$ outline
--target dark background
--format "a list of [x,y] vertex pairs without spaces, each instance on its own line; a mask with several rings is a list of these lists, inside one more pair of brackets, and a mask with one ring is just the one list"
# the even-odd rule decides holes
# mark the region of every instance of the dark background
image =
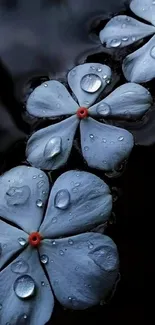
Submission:
[[[33,118],[28,115],[25,110],[25,102],[28,95],[33,89],[43,81],[51,78],[66,82],[67,72],[75,65],[85,62],[99,62],[108,64],[113,69],[113,81],[106,91],[108,93],[117,86],[125,82],[121,69],[121,61],[127,54],[141,46],[147,40],[139,42],[125,49],[115,51],[103,49],[97,36],[100,30],[112,16],[124,13],[134,17],[128,8],[129,1],[115,0],[0,0],[0,169],[1,173],[15,166],[25,162],[25,146],[27,138],[33,131],[52,123],[52,121]],[[117,244],[120,256],[121,279],[114,297],[109,304],[80,312],[65,311],[57,304],[50,324],[74,324],[74,325],[85,322],[89,324],[111,323],[126,324],[153,324],[154,292],[153,288],[155,276],[153,246],[154,232],[155,190],[155,109],[154,105],[141,121],[136,121],[129,123],[113,121],[117,124],[132,131],[135,137],[135,147],[131,155],[125,170],[123,169],[120,178],[109,178],[99,171],[88,169],[81,156],[80,152],[73,148],[69,161],[63,169],[51,174],[54,179],[65,170],[76,168],[87,170],[94,173],[104,179],[111,187],[114,199],[114,222],[109,227],[107,232]],[[153,80],[145,85],[154,97],[155,82]],[[79,144],[75,140],[75,147]]]

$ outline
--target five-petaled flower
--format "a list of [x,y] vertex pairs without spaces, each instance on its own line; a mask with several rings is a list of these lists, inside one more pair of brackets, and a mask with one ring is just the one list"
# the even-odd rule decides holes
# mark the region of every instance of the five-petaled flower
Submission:
[[[90,173],[78,171],[70,171],[63,174],[56,181],[49,196],[49,181],[45,173],[33,167],[19,166],[5,173],[0,179],[0,270],[0,324],[23,325],[43,325],[49,320],[53,310],[54,302],[53,292],[58,300],[64,307],[74,309],[84,309],[99,303],[101,299],[105,299],[113,289],[119,272],[119,262],[117,248],[113,241],[107,236],[93,232],[88,232],[96,226],[106,222],[111,214],[112,206],[112,199],[109,188],[101,179]],[[44,268],[48,274],[47,279]],[[49,199],[47,204],[48,194]]]
[[[153,24],[153,26],[140,22],[133,18],[125,15],[120,15],[115,17],[110,20],[105,27],[100,33],[100,39],[103,44],[106,43],[106,48],[121,48],[127,46],[155,33],[155,1],[151,0],[132,0],[130,4],[130,8],[134,14],[138,15],[141,18]],[[145,45],[133,53],[127,56],[124,61],[122,66],[125,77],[129,81],[140,83],[146,82],[154,78],[155,78],[155,35]]]
[[81,145],[83,156],[90,167],[96,168],[107,171],[115,170],[123,160],[127,159],[132,149],[134,143],[132,134],[124,129],[96,121],[93,117],[104,118],[112,118],[129,120],[130,119],[140,118],[148,109],[152,102],[152,98],[149,92],[142,86],[132,83],[128,83],[121,86],[111,93],[109,96],[92,106],[91,106],[99,96],[103,90],[110,81],[111,75],[111,70],[108,66],[96,63],[90,64],[88,63],[78,66],[69,72],[68,77],[68,84],[75,95],[79,104],[71,97],[64,85],[57,81],[51,80],[42,84],[34,90],[28,99],[27,104],[27,111],[34,116],[41,117],[54,117],[68,115],[74,115],[65,120],[35,132],[30,138],[28,142],[26,151],[27,159],[31,165],[46,170],[54,170],[66,163],[70,154],[76,130],[80,123]]

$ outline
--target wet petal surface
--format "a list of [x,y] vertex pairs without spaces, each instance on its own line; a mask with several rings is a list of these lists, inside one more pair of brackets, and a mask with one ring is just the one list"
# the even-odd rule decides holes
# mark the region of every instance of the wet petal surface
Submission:
[[111,70],[108,66],[97,63],[88,63],[77,66],[69,72],[68,77],[68,82],[70,87],[77,98],[80,106],[85,107],[90,107],[95,101],[110,81],[111,77]]
[[123,72],[125,76],[125,78],[129,81],[140,83],[148,82],[149,81],[155,77],[155,36],[153,36],[149,42],[139,49],[125,58],[123,64]]
[[64,115],[69,114],[74,114],[78,108],[77,104],[72,98],[67,90],[64,85],[57,81],[53,80],[44,83],[37,87],[31,94],[28,99],[27,104],[27,111],[32,115],[38,117],[52,117]]
[[49,240],[45,240],[39,249],[40,255],[45,254],[49,257],[49,261],[45,266],[49,276],[51,284],[57,299],[64,307],[72,309],[84,309],[95,305],[99,303],[102,298],[103,301],[112,290],[118,274],[119,261],[118,256],[117,249],[113,241],[108,237],[104,235],[92,233],[86,233],[77,236],[56,240],[55,245],[52,244]]
[[109,48],[121,48],[131,44],[141,39],[154,33],[155,33],[155,27],[142,23],[131,17],[125,16],[127,15],[123,15],[121,16],[117,16],[111,19],[100,33],[99,36],[102,44],[106,43],[106,47]]
[[37,251],[28,247],[24,252],[20,254],[17,258],[0,273],[0,324],[23,325],[44,325],[50,318],[53,310],[54,302],[53,296],[50,285],[40,264],[38,253]]
[[4,174],[0,178],[0,216],[4,219],[8,220],[22,228],[24,231],[29,232],[36,231],[39,227],[42,220],[45,205],[47,200],[49,188],[49,183],[48,178],[45,173],[37,169],[32,167],[23,166],[19,166],[12,169]]
[[19,229],[12,226],[0,220],[0,270],[7,261],[15,254],[24,248],[27,244],[28,239],[28,235],[24,232]]
[[64,165],[67,161],[71,151],[75,133],[79,122],[77,116],[73,116],[63,121],[45,128],[38,131],[33,134],[28,141],[26,151],[27,159],[31,165],[32,165],[45,170],[54,170]]
[[153,0],[132,0],[130,4],[130,8],[135,14],[141,18],[142,18],[150,22],[154,25],[155,25],[155,1]]
[[126,130],[116,127],[100,123],[89,117],[86,121],[81,121],[80,127],[81,137],[81,142],[82,152],[84,157],[87,162],[88,166],[91,167],[107,171],[113,170],[117,168],[120,164],[122,162],[127,159],[133,147],[134,143],[132,134]]
[[112,205],[112,198],[109,187],[98,177],[92,174],[87,172],[73,171],[68,171],[60,176],[55,183],[51,191],[45,218],[41,226],[40,231],[44,238],[55,238],[66,235],[71,234],[75,234],[80,233],[86,230],[92,229],[94,225],[98,225],[108,220],[109,216],[111,215]]
[[152,97],[149,91],[145,88],[135,83],[126,83],[115,90],[107,97],[98,103],[93,106],[89,109],[89,114],[93,116],[97,116],[105,118],[108,116],[108,117],[112,117],[121,118],[125,120],[132,119],[141,118],[147,111],[150,107],[153,101]]

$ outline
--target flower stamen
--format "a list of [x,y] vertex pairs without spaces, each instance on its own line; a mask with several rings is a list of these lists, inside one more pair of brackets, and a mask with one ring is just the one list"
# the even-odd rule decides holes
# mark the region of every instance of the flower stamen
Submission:
[[88,116],[88,109],[85,107],[79,107],[79,109],[77,111],[77,115],[79,119],[87,118]]
[[38,232],[32,232],[29,236],[28,241],[29,239],[29,244],[34,247],[37,247],[40,243],[43,238],[42,237],[40,233]]

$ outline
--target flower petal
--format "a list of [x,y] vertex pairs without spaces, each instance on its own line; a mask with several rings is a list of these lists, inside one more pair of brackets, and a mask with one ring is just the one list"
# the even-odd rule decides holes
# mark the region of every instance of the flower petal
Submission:
[[107,97],[98,103],[93,106],[89,109],[89,114],[93,116],[106,117],[113,117],[122,118],[126,120],[130,119],[134,118],[133,119],[142,117],[145,112],[149,109],[153,101],[152,97],[150,93],[147,89],[142,86],[135,83],[126,83],[115,90]]
[[46,202],[48,196],[49,186],[48,178],[46,174],[35,168],[24,166],[19,166],[10,170],[0,177],[0,216],[3,218],[8,220],[17,225],[27,232],[37,231],[42,219],[44,211],[44,206]]
[[155,27],[142,23],[133,18],[129,17],[125,15],[121,15],[115,17],[110,20],[104,28],[100,32],[99,36],[102,44],[106,43],[106,47],[109,48],[121,48],[129,45],[141,39],[154,33],[155,33]]
[[155,25],[155,2],[152,0],[132,0],[130,4],[130,8],[135,14],[141,18],[142,18],[150,22],[154,25]]
[[117,248],[113,241],[108,237],[104,235],[92,233],[86,233],[76,236],[57,240],[53,246],[50,240],[43,241],[43,243],[39,249],[40,254],[46,254],[49,258],[49,262],[45,266],[48,273],[53,290],[57,299],[64,307],[74,309],[84,309],[95,305],[106,298],[108,294],[112,291],[118,275],[119,262]]
[[53,187],[50,196],[46,214],[42,225],[41,226],[40,231],[45,238],[54,238],[66,235],[75,234],[92,229],[94,225],[98,225],[108,220],[109,216],[111,215],[112,205],[112,197],[110,193],[109,187],[99,178],[91,173],[75,171],[70,171],[63,174],[58,178]]
[[89,107],[93,104],[100,94],[110,81],[112,72],[111,71],[111,70],[108,66],[97,63],[88,63],[77,66],[69,72],[68,77],[68,82],[73,92],[76,96],[81,107]]
[[54,80],[50,80],[42,84],[36,88],[35,89],[31,94],[28,99],[27,104],[27,111],[34,116],[39,117],[54,117],[69,114],[73,114],[77,111],[78,107],[77,103],[74,101],[67,90],[64,85],[59,82]]
[[[4,269],[0,274],[0,324],[21,325],[44,325],[50,318],[53,310],[54,302],[53,295],[50,286],[43,270],[40,264],[38,257],[38,252],[32,248],[28,247],[23,253],[19,255],[17,259]],[[23,268],[21,266],[23,262]]]
[[124,60],[122,68],[126,79],[133,82],[142,83],[149,81],[155,77],[155,36],[153,36],[149,42],[139,49],[126,57]]
[[[27,234],[19,229],[12,226],[0,220],[0,270],[6,262],[15,254],[21,250],[23,249],[27,242],[28,236]],[[22,245],[20,244],[21,242],[22,244]]]
[[40,130],[34,133],[30,138],[27,144],[26,153],[27,159],[31,165],[35,166],[42,169],[49,170],[54,170],[64,165],[67,161],[71,151],[75,133],[79,122],[77,116],[73,116],[61,122],[50,126]]
[[126,159],[129,155],[134,145],[133,140],[133,135],[126,130],[116,127],[100,123],[89,117],[86,121],[82,120],[80,125],[81,137],[81,143],[82,151],[83,155],[89,166],[95,168],[107,171],[113,170],[117,168],[122,161]]

